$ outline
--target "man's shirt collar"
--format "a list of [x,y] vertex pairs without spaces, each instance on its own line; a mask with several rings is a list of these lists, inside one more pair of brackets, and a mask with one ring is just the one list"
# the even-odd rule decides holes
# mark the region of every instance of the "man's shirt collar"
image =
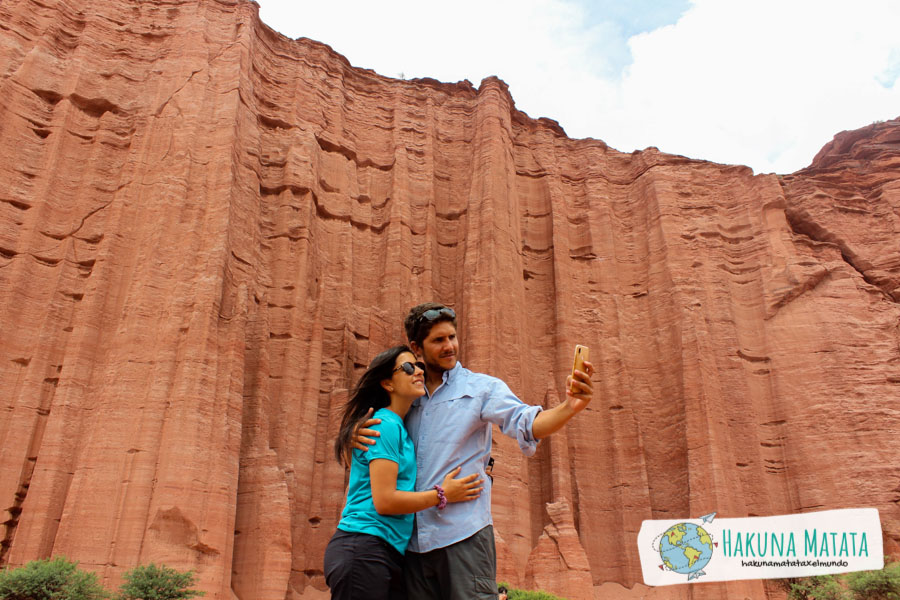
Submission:
[[[453,383],[460,377],[463,372],[463,368],[458,360],[453,368],[442,373],[442,383],[435,389],[435,393],[446,385],[449,385]],[[424,395],[413,402],[412,406],[417,406],[423,401],[433,396],[433,394],[429,394],[426,386],[426,392]]]

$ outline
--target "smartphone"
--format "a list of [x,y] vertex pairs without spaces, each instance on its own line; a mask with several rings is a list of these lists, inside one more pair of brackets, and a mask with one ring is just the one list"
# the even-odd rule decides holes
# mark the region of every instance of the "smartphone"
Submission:
[[589,347],[581,345],[576,345],[575,349],[572,373],[574,379],[575,369],[584,372],[584,361],[589,360]]

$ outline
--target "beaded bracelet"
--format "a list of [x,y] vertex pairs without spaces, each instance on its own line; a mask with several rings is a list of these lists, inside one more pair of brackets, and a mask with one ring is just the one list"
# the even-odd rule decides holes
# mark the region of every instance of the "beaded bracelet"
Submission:
[[435,485],[434,488],[437,492],[439,501],[437,507],[438,510],[442,510],[447,506],[447,501],[444,490],[440,485]]

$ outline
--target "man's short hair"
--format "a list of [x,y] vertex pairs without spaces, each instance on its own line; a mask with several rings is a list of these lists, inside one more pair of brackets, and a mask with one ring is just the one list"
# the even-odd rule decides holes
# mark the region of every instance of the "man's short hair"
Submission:
[[[447,321],[453,324],[454,328],[457,326],[455,312],[451,309],[442,304],[433,302],[426,302],[411,308],[407,316],[404,321],[404,326],[407,338],[410,343],[415,343],[421,347],[422,343],[427,337],[432,327],[438,323]],[[424,314],[429,311],[433,311],[434,317],[430,318]]]

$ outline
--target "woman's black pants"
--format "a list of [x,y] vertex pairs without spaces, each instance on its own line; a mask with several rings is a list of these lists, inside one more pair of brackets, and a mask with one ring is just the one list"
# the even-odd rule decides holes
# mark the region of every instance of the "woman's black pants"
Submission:
[[331,591],[332,600],[406,600],[406,596],[403,572],[403,556],[390,544],[378,537],[367,534],[346,532],[338,529],[329,542],[324,556],[324,569],[326,582]]

